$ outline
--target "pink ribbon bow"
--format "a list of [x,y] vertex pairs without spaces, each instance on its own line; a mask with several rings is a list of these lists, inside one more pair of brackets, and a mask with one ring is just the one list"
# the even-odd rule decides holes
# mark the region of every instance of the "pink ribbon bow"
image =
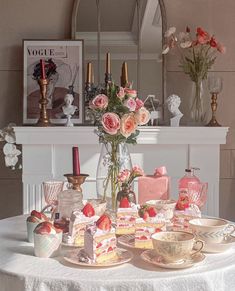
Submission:
[[165,166],[161,166],[163,167],[156,168],[154,174],[154,176],[159,177],[166,175],[167,175],[167,171]]

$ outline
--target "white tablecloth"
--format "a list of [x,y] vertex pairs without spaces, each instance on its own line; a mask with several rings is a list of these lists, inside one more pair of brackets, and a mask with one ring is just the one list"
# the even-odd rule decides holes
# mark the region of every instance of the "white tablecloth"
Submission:
[[165,291],[223,291],[235,291],[235,248],[223,254],[210,254],[206,256],[206,260],[198,265],[188,269],[180,270],[170,270],[158,268],[142,261],[139,256],[141,252],[136,250],[133,252],[135,256],[131,262],[120,266],[104,269],[95,269],[79,267],[65,262],[62,257],[46,259],[35,257],[33,253],[33,245],[26,242],[26,225],[24,216],[18,216],[0,221],[0,291],[21,291],[25,290],[30,291],[68,291],[78,290],[91,291],[104,291],[108,290],[113,291],[137,291],[141,290],[150,291],[154,290]]

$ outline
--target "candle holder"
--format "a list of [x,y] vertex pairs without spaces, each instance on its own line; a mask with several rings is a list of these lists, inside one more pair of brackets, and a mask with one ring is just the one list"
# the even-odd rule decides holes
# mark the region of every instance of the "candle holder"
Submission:
[[222,90],[222,78],[218,76],[209,76],[208,81],[208,87],[211,94],[211,103],[212,117],[210,121],[207,125],[208,126],[214,126],[216,127],[221,126],[216,119],[216,113],[218,104],[217,103],[217,96]]
[[47,112],[47,107],[48,101],[46,97],[47,86],[49,82],[48,79],[42,79],[42,78],[38,80],[38,82],[40,87],[41,97],[39,101],[40,107],[40,116],[37,123],[36,122],[36,126],[40,126],[45,127],[52,125],[51,124],[48,117]]
[[85,179],[90,175],[86,174],[81,174],[76,176],[72,174],[65,174],[64,176],[67,178],[68,182],[72,184],[73,185],[72,189],[77,191],[82,192],[82,190],[81,186],[85,181]]
[[112,74],[110,73],[105,73],[105,85],[106,89],[108,86],[112,81]]

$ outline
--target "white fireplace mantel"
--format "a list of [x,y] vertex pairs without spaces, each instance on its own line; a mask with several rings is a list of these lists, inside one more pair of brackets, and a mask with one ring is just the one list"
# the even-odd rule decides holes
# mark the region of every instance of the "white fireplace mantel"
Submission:
[[[172,198],[177,198],[177,187],[178,179],[183,176],[185,168],[189,166],[195,166],[201,169],[198,174],[201,180],[209,183],[208,200],[205,210],[205,214],[219,216],[219,170],[220,144],[226,144],[227,127],[141,127],[137,145],[129,147],[133,163],[142,166],[147,174],[152,174],[155,168],[162,165],[166,165],[168,172],[172,179],[171,194]],[[16,139],[17,144],[22,144],[22,159],[23,171],[22,175],[23,187],[23,212],[27,213],[33,209],[42,209],[44,202],[41,182],[51,179],[64,179],[63,175],[72,171],[72,160],[71,147],[75,145],[79,146],[81,166],[82,173],[88,173],[89,177],[83,187],[84,196],[87,198],[96,196],[95,186],[96,168],[98,161],[100,149],[97,136],[94,132],[96,127],[87,126],[65,127],[30,127],[15,127]]]

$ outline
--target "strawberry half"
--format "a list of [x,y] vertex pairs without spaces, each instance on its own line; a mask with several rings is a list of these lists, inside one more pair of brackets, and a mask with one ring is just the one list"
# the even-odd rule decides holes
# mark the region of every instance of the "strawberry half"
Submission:
[[107,231],[110,231],[111,227],[111,221],[108,215],[106,214],[104,214],[97,220],[96,224],[99,229]]
[[149,215],[149,217],[155,217],[157,214],[157,212],[155,208],[151,206],[151,207],[148,208],[147,211]]
[[128,199],[129,198],[125,197],[121,199],[119,207],[122,208],[130,208],[130,204]]
[[49,222],[43,222],[41,223],[36,227],[34,231],[38,234],[49,234],[51,232],[51,228],[53,227],[51,223]]
[[48,220],[47,216],[43,213],[39,212],[35,210],[34,209],[31,213],[31,216],[33,216],[41,220],[43,220],[47,221]]
[[87,217],[91,217],[95,215],[95,211],[93,207],[90,203],[87,203],[82,210],[83,214]]
[[179,198],[176,205],[176,209],[180,210],[184,210],[189,207],[189,200],[188,196],[181,196],[183,197],[179,197]]

